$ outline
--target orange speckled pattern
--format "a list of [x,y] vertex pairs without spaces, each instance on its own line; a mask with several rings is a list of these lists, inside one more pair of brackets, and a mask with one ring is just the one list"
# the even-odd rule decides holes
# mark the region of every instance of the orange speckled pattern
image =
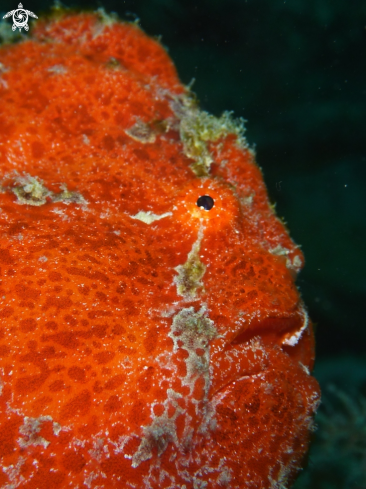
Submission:
[[[44,489],[55,488],[217,489],[278,489],[290,486],[304,461],[319,399],[318,382],[310,375],[315,354],[312,327],[293,280],[303,265],[303,256],[270,206],[260,170],[246,144],[240,122],[234,122],[227,113],[218,119],[200,110],[186,87],[181,84],[171,60],[158,42],[146,36],[136,25],[117,21],[104,14],[62,14],[37,22],[31,38],[0,48],[0,454],[0,488]],[[210,211],[196,205],[198,197],[211,196],[215,204]]]

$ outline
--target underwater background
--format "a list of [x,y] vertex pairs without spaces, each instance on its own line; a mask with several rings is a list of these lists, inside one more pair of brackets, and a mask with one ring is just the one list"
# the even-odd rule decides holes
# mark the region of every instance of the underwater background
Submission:
[[[137,22],[147,34],[160,37],[177,67],[181,80],[188,85],[194,79],[193,87],[202,108],[216,115],[228,110],[248,121],[246,136],[251,147],[255,148],[257,162],[262,169],[271,200],[276,206],[277,213],[287,223],[291,236],[304,252],[306,263],[297,283],[316,328],[317,356],[314,373],[322,387],[322,403],[316,418],[317,428],[306,466],[295,485],[295,489],[366,489],[366,157],[366,2],[362,0],[172,0],[81,1],[64,1],[61,6],[88,9],[104,8],[108,13],[116,12],[121,19]],[[53,5],[43,0],[27,0],[22,5],[39,16]],[[18,0],[2,0],[0,5],[1,16],[17,7]],[[6,31],[3,22],[0,26],[0,40]]]

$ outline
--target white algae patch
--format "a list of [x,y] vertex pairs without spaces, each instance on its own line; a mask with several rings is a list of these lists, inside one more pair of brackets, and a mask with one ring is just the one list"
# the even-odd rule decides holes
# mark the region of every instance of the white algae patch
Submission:
[[128,216],[134,219],[139,220],[147,224],[151,224],[153,222],[157,220],[159,220],[172,215],[171,211],[160,215],[155,214],[150,211],[144,212],[145,211],[141,211],[136,214],[137,215],[131,216],[132,215]]
[[198,237],[187,257],[187,261],[182,265],[177,266],[175,269],[179,274],[173,279],[177,287],[177,293],[182,296],[183,296],[186,301],[196,300],[197,290],[204,287],[201,281],[206,270],[206,266],[201,261],[199,255],[200,247],[203,236],[203,227],[201,226],[198,233]]
[[[87,202],[79,192],[73,192],[68,190],[65,184],[60,185],[61,192],[55,193],[49,190],[44,184],[43,180],[36,176],[35,177],[28,174],[23,175],[16,175],[14,179],[14,186],[11,190],[17,198],[16,203],[22,205],[41,206],[47,203],[56,203],[60,202],[66,204],[70,204],[70,203],[87,205]],[[6,187],[1,187],[6,190]]]
[[212,320],[207,317],[207,311],[206,306],[202,306],[198,312],[193,311],[195,307],[183,308],[174,316],[171,331],[168,335],[174,342],[174,352],[180,348],[185,349],[188,353],[188,357],[185,359],[187,371],[186,377],[182,380],[183,384],[188,385],[193,393],[195,381],[201,376],[204,380],[205,397],[207,396],[209,388],[209,342],[217,336],[217,331]]
[[[51,416],[42,416],[35,418],[25,416],[23,425],[19,427],[19,432],[23,436],[17,440],[21,448],[25,448],[31,445],[35,446],[40,445],[46,448],[51,443],[39,435],[42,427],[42,423],[47,422],[52,422],[53,420]],[[60,425],[57,423],[53,423],[53,430],[55,435],[58,435],[61,429]]]
[[208,176],[213,159],[209,149],[209,143],[232,134],[236,134],[238,144],[244,147],[248,147],[244,135],[244,119],[233,120],[230,112],[224,112],[220,117],[216,117],[205,111],[200,110],[192,96],[185,96],[175,98],[171,105],[172,109],[179,121],[180,138],[183,143],[183,149],[186,156],[194,160],[194,162],[191,166],[192,171],[198,176]]
[[144,144],[151,143],[155,142],[156,135],[153,129],[149,125],[145,123],[140,120],[138,120],[133,126],[125,130],[126,134],[133,139]]

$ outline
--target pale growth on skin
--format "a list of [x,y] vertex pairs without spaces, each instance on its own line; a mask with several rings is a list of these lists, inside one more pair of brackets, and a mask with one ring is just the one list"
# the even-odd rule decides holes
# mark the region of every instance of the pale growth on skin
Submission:
[[[136,467],[142,462],[153,457],[153,450],[155,446],[158,451],[158,456],[162,455],[168,446],[169,442],[174,442],[177,446],[179,442],[176,432],[176,418],[185,411],[178,404],[177,399],[183,397],[172,389],[168,389],[167,392],[168,397],[164,403],[165,409],[163,415],[155,417],[150,425],[143,428],[144,432],[144,435],[137,451],[132,457],[132,467]],[[169,404],[175,408],[175,412],[173,416],[169,417],[168,412]]]
[[245,197],[243,197],[239,199],[242,206],[245,207],[252,207],[255,195],[254,191],[253,193],[252,193]]
[[70,217],[67,216],[65,210],[66,209],[60,209],[56,208],[56,209],[51,210],[51,212],[57,215],[61,218],[62,221],[70,221]]
[[62,429],[62,428],[60,424],[56,422],[53,422],[53,432],[57,437],[58,435]]
[[276,480],[271,477],[271,474],[268,478],[271,484],[270,489],[288,489],[288,477],[291,472],[291,461],[290,463],[287,467],[281,463],[281,467],[278,475]]
[[285,256],[286,258],[286,266],[288,269],[292,269],[296,271],[298,273],[303,265],[301,258],[297,255],[291,261],[290,254],[290,250],[286,248],[279,244],[274,248],[269,250],[270,253],[277,256]]
[[90,456],[99,462],[101,462],[103,455],[108,454],[108,446],[105,442],[104,438],[99,437],[95,437],[93,441],[93,449],[89,450],[89,454],[92,455]]
[[16,195],[17,199],[16,203],[22,205],[40,206],[45,204],[49,201],[55,203],[61,202],[65,204],[70,204],[70,203],[86,205],[89,204],[80,193],[76,192],[70,192],[65,184],[60,185],[61,193],[55,193],[51,191],[45,186],[43,181],[38,177],[34,177],[28,174],[20,175],[16,174],[14,181],[16,186],[10,190]]
[[107,13],[104,8],[101,7],[96,10],[96,12],[98,15],[100,21],[103,25],[108,27],[112,26],[118,22],[118,15],[112,12],[113,13]]
[[243,147],[248,147],[244,135],[244,119],[233,120],[230,112],[224,112],[220,117],[216,117],[206,112],[199,109],[196,102],[189,92],[186,95],[175,98],[171,105],[173,111],[179,119],[180,138],[183,143],[185,155],[195,161],[191,166],[192,171],[198,176],[208,176],[210,171],[210,166],[213,161],[212,156],[208,148],[208,143],[233,134],[237,136],[237,142]]
[[101,475],[99,474],[101,473],[92,471],[93,472],[90,472],[88,476],[84,478],[84,482],[86,486],[90,489],[91,489],[92,485],[94,479],[96,479]]
[[278,245],[274,248],[269,250],[271,254],[278,256],[286,256],[291,252],[288,249],[280,245]]
[[[230,482],[232,477],[231,475],[231,471],[228,467],[224,466],[221,473],[217,479],[217,483],[222,486],[225,487],[229,487]],[[225,461],[220,460],[220,465]]]
[[[185,360],[187,373],[182,380],[183,385],[189,385],[192,394],[194,390],[195,382],[202,377],[204,381],[204,399],[206,402],[210,384],[209,359],[209,344],[211,340],[217,337],[217,331],[212,320],[207,317],[207,310],[204,304],[199,311],[195,312],[193,307],[181,309],[174,317],[170,333],[167,335],[173,340],[174,346],[173,351],[176,352],[180,347],[188,351],[188,356]],[[176,418],[185,411],[179,406],[178,399],[183,396],[172,389],[167,389],[167,399],[164,403],[164,413],[160,416],[155,416],[150,426],[143,427],[144,435],[137,451],[132,457],[132,466],[136,467],[153,456],[153,449],[157,448],[159,457],[165,451],[169,443],[173,443],[177,446],[188,446],[192,441],[193,431],[189,424],[189,417],[186,412],[187,420],[183,434],[182,440],[178,440],[176,429]],[[200,432],[205,432],[212,419],[212,410],[207,404],[203,422],[199,429]],[[169,404],[174,407],[175,411],[173,416],[168,415]],[[165,361],[170,362],[165,356]],[[194,401],[197,405],[200,401]]]
[[139,220],[147,224],[151,224],[153,222],[157,220],[164,219],[162,218],[170,216],[173,214],[170,212],[165,213],[161,215],[159,215],[155,214],[150,211],[145,212],[143,211],[139,211],[138,213],[133,216],[128,216],[134,219]]
[[77,192],[72,192],[68,190],[66,184],[61,184],[60,187],[62,191],[61,193],[57,194],[53,193],[51,198],[53,202],[61,202],[67,204],[73,203],[80,204],[87,204],[87,202],[82,195]]
[[[53,420],[51,416],[42,416],[35,418],[25,416],[23,425],[19,427],[19,431],[22,436],[23,437],[18,439],[19,447],[25,448],[31,445],[35,446],[42,445],[45,449],[51,443],[45,439],[38,435],[42,427],[42,423],[47,422],[52,422]],[[58,427],[58,423],[54,423],[57,425],[56,429],[57,433],[59,432]]]
[[7,81],[1,78],[0,77],[0,82],[4,89],[8,89],[8,85]]
[[26,461],[25,457],[20,456],[15,464],[11,464],[7,466],[3,465],[1,467],[4,473],[6,473],[9,479],[10,483],[2,487],[2,489],[13,489],[18,486],[26,480],[21,474],[21,469]]
[[292,263],[294,268],[299,269],[303,266],[303,263],[301,259],[297,254],[294,258]]
[[43,185],[43,181],[37,177],[33,177],[29,175],[20,176],[16,179],[16,183],[20,185],[12,189],[17,198],[17,203],[23,205],[25,204],[35,206],[39,206],[43,205],[47,202],[47,198],[53,194]]
[[200,377],[204,379],[205,383],[205,395],[207,396],[210,382],[209,367],[209,345],[210,341],[217,337],[217,330],[212,320],[207,317],[207,309],[204,304],[199,311],[195,312],[194,307],[184,308],[179,311],[174,317],[170,333],[167,335],[174,341],[174,351],[177,351],[180,347],[186,350],[189,355],[185,360],[187,371],[186,377],[182,380],[184,384],[189,386],[193,393],[195,381]]
[[83,134],[82,136],[82,140],[85,145],[90,145],[90,140],[87,135]]
[[43,263],[48,261],[48,258],[46,256],[42,256],[38,258],[38,262],[39,261]]
[[144,436],[137,451],[132,458],[132,467],[137,467],[142,462],[153,457],[153,448],[157,446],[159,456],[165,451],[169,443],[176,438],[175,429],[175,419],[169,419],[167,415],[165,415],[155,418],[150,426],[144,428]]
[[125,133],[130,137],[136,141],[144,144],[151,143],[155,142],[156,136],[155,132],[154,132],[149,125],[140,120],[138,120],[133,126],[125,130]]
[[49,67],[47,71],[54,74],[61,75],[65,74],[67,73],[67,69],[65,66],[61,65],[55,65],[53,66]]
[[174,278],[174,282],[177,287],[177,293],[182,296],[188,301],[196,299],[197,290],[204,287],[201,281],[206,270],[206,266],[201,261],[199,255],[201,242],[203,237],[203,227],[201,226],[198,233],[198,237],[187,257],[187,261],[182,265],[178,265],[175,269],[179,275]]

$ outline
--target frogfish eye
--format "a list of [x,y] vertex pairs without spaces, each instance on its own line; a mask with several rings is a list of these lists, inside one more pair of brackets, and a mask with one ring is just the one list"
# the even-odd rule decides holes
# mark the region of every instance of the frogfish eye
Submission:
[[207,211],[211,210],[214,205],[214,201],[213,198],[207,195],[203,195],[198,198],[196,204],[197,206],[206,210]]

